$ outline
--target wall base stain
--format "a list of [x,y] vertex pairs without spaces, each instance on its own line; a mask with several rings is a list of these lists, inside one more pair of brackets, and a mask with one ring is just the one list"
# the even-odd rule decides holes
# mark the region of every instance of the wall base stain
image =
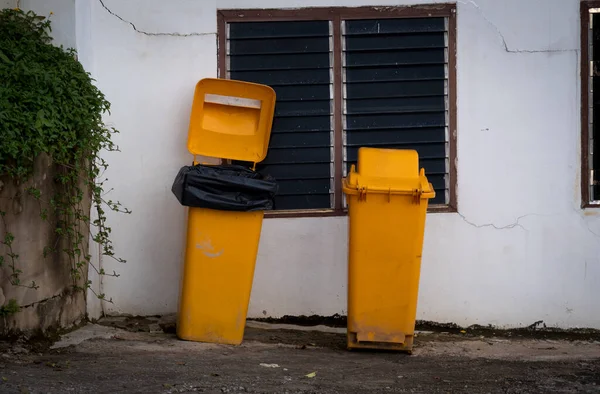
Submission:
[[[526,326],[514,328],[501,328],[490,325],[485,326],[477,325],[473,325],[466,327],[462,327],[455,323],[442,323],[420,320],[416,320],[415,331],[429,331],[469,336],[500,337],[526,338],[568,340],[600,340],[600,329],[585,328],[563,329],[546,326],[543,321],[537,321],[532,324]],[[310,326],[323,325],[332,327],[345,328],[347,325],[347,316],[336,314],[331,316],[320,316],[316,315],[306,316],[291,316],[287,315],[280,318],[252,318],[247,320],[257,321],[274,324],[287,324],[303,326]]]

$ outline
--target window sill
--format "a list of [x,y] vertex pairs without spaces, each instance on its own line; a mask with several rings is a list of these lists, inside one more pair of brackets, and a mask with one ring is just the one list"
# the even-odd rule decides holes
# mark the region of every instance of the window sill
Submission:
[[600,201],[598,202],[590,202],[582,204],[581,207],[584,210],[588,209],[595,210],[599,208],[600,208]]
[[428,212],[426,213],[454,213],[458,212],[456,207],[454,207],[450,205],[437,204],[435,205],[430,205],[428,208]]
[[[340,210],[326,209],[324,210],[298,210],[276,211],[271,211],[265,212],[265,218],[291,218],[314,217],[332,217],[347,216],[348,212],[347,209]],[[456,208],[452,207],[449,205],[429,205],[427,213],[453,213],[457,212]]]
[[346,210],[338,210],[326,209],[324,210],[293,210],[271,211],[265,212],[265,218],[289,218],[312,217],[325,217],[344,216],[348,215]]

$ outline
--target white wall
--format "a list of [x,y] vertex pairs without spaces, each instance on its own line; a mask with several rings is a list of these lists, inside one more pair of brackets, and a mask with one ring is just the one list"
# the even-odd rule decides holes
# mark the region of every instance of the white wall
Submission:
[[[600,222],[596,212],[579,210],[579,31],[578,0],[481,0],[458,2],[458,182],[459,214],[428,214],[418,313],[419,319],[462,324],[492,324],[504,327],[527,325],[539,320],[562,327],[582,326],[600,328]],[[107,119],[122,132],[116,137],[122,153],[108,155],[110,186],[116,189],[111,195],[133,209],[133,215],[110,215],[117,253],[129,261],[124,265],[103,259],[104,269],[121,272],[121,278],[104,278],[103,289],[115,302],[105,306],[108,313],[159,314],[176,311],[185,221],[184,211],[169,190],[179,167],[191,162],[184,145],[194,85],[198,79],[216,76],[216,7],[214,1],[103,0],[109,11],[95,0],[87,10],[78,10],[77,18],[90,21],[85,33],[92,51],[86,56],[101,89],[112,103],[112,115]],[[346,313],[347,218],[265,219],[250,308],[250,316],[269,316]],[[251,7],[390,5],[428,3],[432,1],[362,0],[253,0]],[[219,8],[241,8],[251,6],[244,0],[221,0]]]
[[[116,253],[129,261],[125,265],[105,258],[100,263],[107,272],[115,270],[122,275],[118,278],[103,278],[103,292],[114,299],[115,304],[104,304],[105,310],[110,313],[156,314],[175,311],[178,291],[185,219],[184,211],[170,191],[173,179],[180,167],[191,162],[191,158],[186,152],[185,142],[194,86],[199,78],[216,75],[216,57],[208,54],[216,54],[215,21],[208,21],[208,12],[214,16],[214,5],[204,8],[209,2],[179,2],[188,8],[166,6],[160,9],[161,1],[112,1],[105,0],[104,4],[119,17],[108,12],[98,0],[78,7],[78,31],[87,39],[86,67],[92,71],[98,85],[112,104],[112,115],[107,117],[107,122],[120,130],[115,139],[122,152],[105,155],[112,165],[105,174],[114,190],[107,198],[121,201],[134,212],[130,215],[110,214]],[[164,11],[177,10],[171,23],[163,19]],[[89,314],[96,317],[100,311],[96,303]],[[143,18],[136,18],[140,9],[147,10]],[[132,25],[118,18],[134,21],[136,31]],[[90,22],[79,23],[79,19]]]

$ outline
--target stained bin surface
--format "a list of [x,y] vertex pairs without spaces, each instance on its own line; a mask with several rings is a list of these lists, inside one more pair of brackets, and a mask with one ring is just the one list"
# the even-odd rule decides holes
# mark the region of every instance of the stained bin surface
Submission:
[[200,208],[190,208],[188,215],[188,228],[186,244],[186,255],[183,273],[181,298],[178,316],[177,335],[182,339],[205,342],[237,345],[242,342],[253,279],[256,258],[264,211],[244,212],[223,211]]
[[418,154],[412,150],[360,148],[358,152],[358,172],[353,166],[348,176],[343,182],[343,189],[347,199],[349,211],[348,319],[348,348],[362,348],[412,351],[425,222],[428,200],[435,197],[434,189],[425,176],[423,169],[419,171]]
[[[269,192],[269,185],[259,184],[262,179],[255,179],[234,166],[206,166],[181,170],[173,186],[173,191],[183,205],[189,206],[185,255],[180,292],[177,327],[177,337],[186,340],[237,345],[242,343],[264,212],[268,205],[262,201]],[[188,135],[188,149],[192,154],[257,163],[266,158],[275,104],[275,93],[270,87],[246,82],[216,79],[203,79],[196,86]]]

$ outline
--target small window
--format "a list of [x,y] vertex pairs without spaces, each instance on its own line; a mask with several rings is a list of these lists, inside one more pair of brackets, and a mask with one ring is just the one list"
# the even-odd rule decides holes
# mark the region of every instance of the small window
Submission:
[[600,72],[600,2],[585,2],[581,4],[582,10],[582,64],[581,68],[582,82],[582,192],[582,207],[600,207]]
[[439,8],[416,7],[394,8],[327,9],[219,11],[220,77],[266,84],[274,88],[278,96],[268,154],[265,160],[257,165],[257,170],[274,176],[281,186],[275,201],[275,211],[305,214],[344,213],[345,203],[341,189],[341,179],[356,162],[359,147],[414,149],[419,152],[420,163],[437,192],[431,208],[448,210],[455,208],[455,114],[452,110],[455,106],[454,5]]

